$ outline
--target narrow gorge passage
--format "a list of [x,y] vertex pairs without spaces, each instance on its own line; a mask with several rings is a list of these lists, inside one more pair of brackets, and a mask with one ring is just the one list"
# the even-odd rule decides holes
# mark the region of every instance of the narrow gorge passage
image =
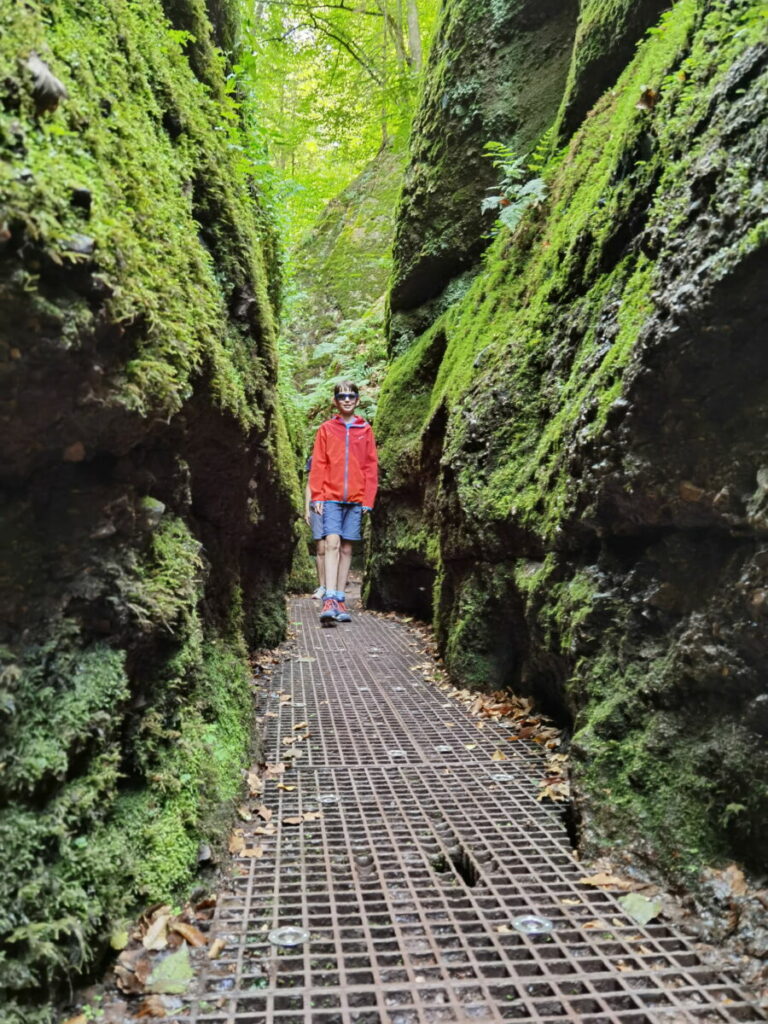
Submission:
[[[353,623],[330,630],[319,627],[316,602],[303,597],[291,603],[294,637],[285,647],[285,658],[261,684],[258,703],[265,727],[265,756],[269,765],[288,761],[284,771],[267,772],[263,795],[251,799],[252,822],[241,825],[244,850],[234,856],[231,880],[221,891],[210,937],[227,943],[219,960],[209,961],[205,948],[195,951],[199,971],[193,1000],[173,1020],[219,1024],[433,1024],[437,1022],[566,1021],[636,1024],[764,1020],[736,985],[700,960],[691,940],[660,922],[640,928],[623,910],[614,894],[582,884],[585,873],[573,856],[561,815],[536,800],[545,754],[534,742],[504,743],[510,729],[491,721],[478,730],[476,719],[424,677],[420,636],[398,620],[355,610]],[[527,914],[545,918],[553,925],[549,934],[521,934],[513,921]],[[268,933],[284,928],[304,930],[303,940],[291,947],[271,945]],[[264,836],[264,814],[270,812],[274,835]],[[491,759],[502,746],[507,760]]]

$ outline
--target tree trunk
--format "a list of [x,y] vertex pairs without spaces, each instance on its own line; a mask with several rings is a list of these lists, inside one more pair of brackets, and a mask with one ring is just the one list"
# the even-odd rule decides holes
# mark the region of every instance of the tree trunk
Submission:
[[398,2],[399,17],[393,16],[388,7],[387,0],[377,0],[377,4],[382,14],[386,28],[394,46],[398,65],[401,70],[410,66],[411,62],[405,46],[402,19],[402,7]]
[[418,74],[422,71],[423,63],[423,54],[421,41],[417,0],[407,0],[407,12],[408,34],[409,46],[413,70]]

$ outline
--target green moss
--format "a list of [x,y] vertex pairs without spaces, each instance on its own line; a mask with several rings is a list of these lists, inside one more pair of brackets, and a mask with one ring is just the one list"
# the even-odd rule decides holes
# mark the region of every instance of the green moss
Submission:
[[[144,714],[127,750],[120,751],[120,706],[112,704],[92,726],[98,731],[90,742],[87,730],[64,732],[60,716],[51,715],[51,722],[19,722],[20,754],[43,778],[46,768],[61,777],[61,751],[87,758],[87,769],[59,786],[43,810],[31,809],[13,797],[0,815],[0,837],[10,862],[0,892],[3,909],[0,921],[7,961],[0,963],[0,987],[8,993],[51,982],[57,970],[84,967],[109,922],[144,902],[172,899],[191,878],[200,841],[216,843],[230,817],[227,806],[238,793],[249,747],[250,697],[244,645],[220,641],[200,644],[198,625],[148,684],[154,692],[154,708]],[[96,650],[80,656],[84,669],[67,680],[76,698],[65,702],[67,715],[92,687],[94,672],[89,663],[101,661],[112,691],[124,695],[127,685],[120,654]],[[36,761],[29,760],[30,737],[38,756]],[[131,777],[130,789],[121,780]]]
[[[6,220],[33,242],[41,261],[86,266],[89,260],[70,251],[70,239],[83,232],[94,240],[96,269],[110,320],[126,327],[142,326],[135,353],[114,383],[113,401],[143,414],[168,415],[178,410],[191,392],[191,381],[205,366],[217,401],[248,426],[260,423],[258,395],[268,382],[264,369],[253,357],[247,330],[228,318],[231,293],[240,286],[253,293],[263,334],[268,340],[274,331],[260,239],[260,225],[249,196],[245,165],[238,163],[235,146],[238,141],[237,113],[221,85],[212,96],[210,82],[223,80],[216,57],[200,27],[204,9],[201,0],[193,20],[207,84],[191,75],[184,51],[188,36],[167,26],[159,0],[147,0],[127,8],[110,0],[94,0],[84,21],[75,2],[57,0],[40,11],[29,5],[15,5],[2,13],[2,62],[20,96],[23,119],[7,109],[0,116],[0,132],[6,157],[0,170],[0,200]],[[55,112],[40,120],[32,117],[32,99],[20,64],[33,49],[46,60],[70,93]],[[29,266],[28,299],[64,320],[62,300],[35,297],[35,266]],[[91,318],[87,297],[72,309],[72,296],[66,296],[67,318],[85,325]],[[88,218],[72,201],[73,190],[87,186],[92,195]]]
[[[4,724],[8,735],[1,789],[7,794],[29,794],[44,780],[63,780],[67,776],[72,762],[94,737],[105,730],[112,732],[119,709],[128,695],[123,652],[110,650],[106,645],[97,645],[77,656],[66,649],[67,624],[57,642],[31,648],[22,662],[8,661],[2,669],[6,685],[6,718]],[[30,693],[35,693],[34,703],[27,700]]]
[[768,801],[763,775],[765,758],[756,735],[745,743],[745,734],[713,704],[710,712],[677,723],[653,704],[648,689],[649,675],[660,687],[671,672],[680,673],[680,666],[663,660],[644,673],[612,653],[605,653],[592,663],[581,666],[573,685],[586,687],[592,701],[579,719],[574,737],[576,783],[590,803],[592,820],[588,840],[592,852],[602,852],[631,843],[656,861],[656,867],[681,884],[692,884],[703,865],[732,856],[733,846],[747,850],[757,842],[757,822],[764,820]]

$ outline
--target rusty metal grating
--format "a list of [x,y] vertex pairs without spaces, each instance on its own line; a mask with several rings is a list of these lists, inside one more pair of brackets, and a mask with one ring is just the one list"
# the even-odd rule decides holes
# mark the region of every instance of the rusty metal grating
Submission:
[[[298,652],[272,678],[261,699],[276,717],[266,717],[268,757],[279,759],[283,740],[300,722],[309,721],[308,751],[284,778],[295,790],[268,785],[264,799],[279,821],[319,810],[323,816],[296,826],[280,823],[276,837],[264,840],[263,858],[236,857],[230,888],[220,896],[214,930],[228,941],[223,957],[205,968],[195,1000],[175,1020],[219,1024],[394,1024],[524,1021],[647,1024],[765,1020],[733,982],[701,962],[689,940],[663,925],[636,926],[610,894],[583,886],[559,815],[536,802],[535,768],[542,756],[536,745],[517,743],[503,763],[489,760],[504,731],[491,725],[481,732],[457,705],[446,708],[438,690],[423,683],[407,644],[412,636],[397,622],[365,616],[333,631],[316,628],[316,606],[307,600],[294,603]],[[310,940],[294,948],[274,948],[267,939],[268,930],[287,925],[304,927]],[[547,935],[522,935],[510,925],[515,916],[531,912],[550,919],[555,928]],[[293,697],[280,706],[280,691]]]

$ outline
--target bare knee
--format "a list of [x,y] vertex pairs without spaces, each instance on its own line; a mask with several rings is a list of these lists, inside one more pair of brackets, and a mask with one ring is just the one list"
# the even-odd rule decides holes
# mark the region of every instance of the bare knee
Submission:
[[317,541],[317,545],[316,554],[321,557],[324,556],[326,544],[324,539],[322,539]]
[[331,534],[325,538],[325,551],[339,552],[341,542],[339,536]]

